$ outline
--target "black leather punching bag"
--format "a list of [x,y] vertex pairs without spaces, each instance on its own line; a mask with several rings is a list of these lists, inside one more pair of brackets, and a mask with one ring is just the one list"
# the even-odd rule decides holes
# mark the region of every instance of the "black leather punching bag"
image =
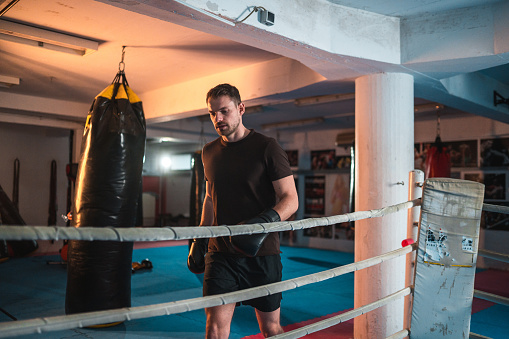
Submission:
[[[146,133],[146,125],[141,101],[129,87],[124,72],[120,70],[112,84],[96,97],[88,115],[81,147],[81,156],[77,174],[75,196],[72,211],[72,225],[76,227],[135,227],[137,206],[141,185]],[[92,241],[69,241],[68,254],[68,273],[65,308],[67,314],[127,307],[131,306],[132,242]]]
[[205,188],[206,188],[204,176],[204,172],[202,160],[201,155],[201,151],[198,151],[193,154],[193,167],[191,187],[190,198],[190,215],[189,226],[199,226],[201,219],[201,213],[203,205],[205,194]]
[[[0,187],[0,225],[26,225],[17,208],[13,202],[9,198],[1,186]],[[4,258],[8,256],[15,257],[21,257],[29,254],[38,249],[38,243],[34,240],[25,240],[21,241],[1,241],[0,246],[0,258]]]

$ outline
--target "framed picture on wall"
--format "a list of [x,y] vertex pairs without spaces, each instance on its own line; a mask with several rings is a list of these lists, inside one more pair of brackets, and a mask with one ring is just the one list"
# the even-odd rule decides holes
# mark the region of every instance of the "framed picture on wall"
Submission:
[[349,169],[351,166],[351,156],[337,156],[336,159],[336,168],[341,169]]
[[461,179],[466,180],[482,183],[484,183],[484,179],[483,172],[481,171],[464,171],[462,172],[461,173]]
[[286,151],[289,161],[291,167],[298,167],[298,163],[299,157],[298,150],[286,150]]
[[[451,160],[451,167],[478,167],[478,140],[467,140],[465,141],[461,141],[443,142],[443,146],[446,148]],[[425,171],[425,166],[427,154],[429,149],[434,146],[434,142],[422,143],[414,144],[414,168]]]
[[332,169],[336,168],[336,153],[334,149],[329,150],[323,150],[311,151],[311,170],[324,169]]
[[[326,176],[305,176],[305,204],[304,209],[305,217],[320,217],[325,215],[326,187]],[[332,226],[322,226],[306,229],[304,231],[304,236],[326,238],[332,238]]]
[[486,200],[506,200],[507,182],[507,177],[506,172],[484,172],[485,197],[483,198]]
[[478,161],[477,157],[478,153],[477,149],[478,141],[476,140],[468,140],[464,141],[456,141],[443,143],[447,146],[448,151],[450,155],[451,163],[451,167],[478,167]]
[[319,217],[324,216],[325,212],[325,176],[305,176],[305,208],[304,212],[306,217]]
[[509,138],[493,138],[491,139],[481,139],[480,144],[481,152],[480,167],[503,167],[509,166]]
[[503,201],[507,200],[507,186],[508,184],[507,179],[509,171],[463,171],[461,178],[464,180],[468,180],[477,182],[485,184],[485,192],[484,199],[487,201]]
[[[326,198],[325,215],[330,216],[341,215],[350,212],[350,173],[339,173],[337,174],[327,174],[326,179]],[[353,223],[349,222],[334,224],[333,233],[334,239],[344,239],[353,240],[354,236],[353,227]]]

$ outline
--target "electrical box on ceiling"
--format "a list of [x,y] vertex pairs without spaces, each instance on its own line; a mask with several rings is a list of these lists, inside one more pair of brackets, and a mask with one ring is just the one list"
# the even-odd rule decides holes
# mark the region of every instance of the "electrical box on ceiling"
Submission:
[[270,26],[274,25],[275,19],[275,15],[274,13],[264,9],[261,9],[259,12],[259,21],[264,24],[268,26]]

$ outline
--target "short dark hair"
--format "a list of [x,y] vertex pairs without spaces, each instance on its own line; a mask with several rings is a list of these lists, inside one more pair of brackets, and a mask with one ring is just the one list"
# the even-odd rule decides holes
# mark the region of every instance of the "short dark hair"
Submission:
[[209,99],[212,98],[217,98],[221,96],[229,96],[236,105],[238,105],[242,102],[241,99],[239,91],[236,87],[226,83],[224,84],[220,84],[209,90],[206,96],[206,102],[208,103]]

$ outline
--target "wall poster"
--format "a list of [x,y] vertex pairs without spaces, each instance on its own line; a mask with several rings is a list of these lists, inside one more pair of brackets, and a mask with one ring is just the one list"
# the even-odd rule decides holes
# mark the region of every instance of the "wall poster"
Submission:
[[[350,173],[332,173],[320,176],[309,176],[305,178],[305,218],[313,217],[332,216],[348,213],[350,208]],[[334,239],[344,239],[353,240],[354,236],[353,224],[347,222],[333,225],[312,228],[304,230],[304,236]]]
[[[458,141],[442,142],[443,146],[446,147],[448,153],[449,153],[451,161],[451,167],[455,168],[460,167],[478,167],[478,140],[465,140],[463,141]],[[425,164],[428,150],[435,144],[432,141],[427,143],[418,143],[414,144],[414,168],[425,172]]]
[[[350,173],[339,173],[337,174],[328,174],[326,177],[326,203],[325,214],[328,216],[341,215],[350,212]],[[353,223],[346,222],[344,223],[339,223],[334,225],[333,230],[333,235],[334,239],[343,239],[354,240],[354,232]]]
[[336,153],[334,149],[329,150],[323,150],[311,151],[311,170],[326,169],[335,169],[337,164]]
[[[325,176],[305,176],[305,203],[304,218],[321,217],[325,215]],[[304,231],[304,236],[328,238],[332,238],[332,226],[322,226],[306,229]]]
[[299,154],[298,150],[286,150],[287,155],[289,160],[290,166],[293,168],[298,168],[299,162],[298,163],[299,158]]
[[509,138],[496,138],[492,139],[481,139],[481,162],[480,167],[492,167],[509,166]]

